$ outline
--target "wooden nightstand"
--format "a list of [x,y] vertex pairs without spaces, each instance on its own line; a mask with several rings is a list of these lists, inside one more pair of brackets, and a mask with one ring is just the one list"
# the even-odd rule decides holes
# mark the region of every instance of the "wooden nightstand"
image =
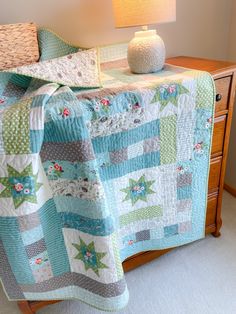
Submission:
[[[221,215],[222,195],[223,191],[226,163],[231,125],[233,109],[235,97],[236,73],[236,64],[227,62],[187,57],[175,57],[167,60],[167,63],[183,67],[188,68],[206,71],[211,73],[215,81],[216,87],[216,96],[215,119],[213,141],[212,145],[211,164],[209,180],[208,197],[208,203],[206,221],[206,234],[212,233],[216,237],[220,236],[220,229],[222,224]],[[166,250],[150,251],[137,254],[129,258],[123,263],[123,267],[126,272],[148,262],[162,255],[171,249]],[[23,314],[30,314],[34,313],[41,308],[60,301],[23,301],[17,302]]]

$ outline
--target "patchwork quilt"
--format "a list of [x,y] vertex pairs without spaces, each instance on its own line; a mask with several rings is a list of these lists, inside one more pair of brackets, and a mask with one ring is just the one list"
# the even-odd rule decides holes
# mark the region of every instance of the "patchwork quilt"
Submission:
[[12,300],[33,300],[78,299],[102,310],[115,311],[125,307],[128,301],[128,293],[121,262],[138,252],[168,248],[186,244],[204,237],[209,163],[212,136],[214,105],[214,83],[209,73],[187,70],[167,65],[161,73],[142,75],[131,74],[125,61],[103,63],[101,77],[103,87],[89,90],[73,90],[69,87],[36,79],[26,82],[24,77],[6,73],[1,73],[0,94],[0,277],[7,295]]

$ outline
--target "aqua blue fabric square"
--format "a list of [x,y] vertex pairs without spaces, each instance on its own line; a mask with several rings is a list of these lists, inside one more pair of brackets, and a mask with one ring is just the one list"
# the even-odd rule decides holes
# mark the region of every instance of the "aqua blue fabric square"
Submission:
[[122,238],[122,242],[124,246],[130,245],[128,246],[130,246],[136,242],[136,234],[132,234],[128,235]]
[[50,200],[46,202],[39,212],[40,219],[43,231],[45,241],[47,249],[49,259],[54,276],[58,276],[70,271],[70,266],[62,231],[62,222],[60,218],[60,213],[57,212],[56,207],[54,202],[51,198]]
[[164,227],[164,236],[167,237],[173,236],[178,234],[178,224],[174,224],[176,225],[172,225]]
[[188,199],[192,197],[192,186],[184,186],[177,189],[177,199],[179,200]]
[[[17,219],[17,217],[0,217],[0,237],[3,243],[6,254],[10,265],[16,279],[19,284],[34,284],[35,280],[32,273],[29,262],[21,235]],[[14,239],[14,241],[11,240]]]
[[11,192],[13,198],[17,198],[19,197],[21,198],[27,195],[28,196],[35,196],[35,180],[33,177],[29,176],[24,176],[26,177],[9,177],[9,182],[12,186]]
[[110,164],[110,157],[109,152],[105,152],[103,153],[97,154],[96,158],[97,157],[98,166],[105,166],[109,164]]
[[73,47],[73,46],[66,43],[54,33],[46,29],[42,28],[38,30],[38,39],[41,52],[40,60],[42,61],[60,57],[64,56],[68,54],[77,52],[82,48]]
[[29,245],[40,240],[44,237],[42,227],[43,226],[39,225],[37,227],[27,230],[21,233],[22,240],[25,246]]
[[40,151],[43,141],[44,135],[44,131],[42,130],[30,130],[30,136],[31,152],[34,153],[38,153]]

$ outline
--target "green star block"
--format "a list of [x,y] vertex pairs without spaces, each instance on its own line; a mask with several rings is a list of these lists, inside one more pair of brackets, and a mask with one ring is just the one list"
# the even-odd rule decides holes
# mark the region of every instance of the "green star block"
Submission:
[[84,263],[85,268],[86,272],[88,269],[92,269],[95,273],[98,277],[99,275],[99,269],[104,269],[109,267],[100,261],[107,253],[103,252],[96,252],[95,247],[94,241],[93,241],[87,245],[86,244],[80,237],[80,244],[72,243],[72,244],[78,251],[79,253],[73,258],[80,260]]
[[156,181],[146,181],[145,179],[145,175],[143,175],[138,181],[132,180],[134,179],[129,179],[129,185],[127,188],[123,189],[120,190],[125,193],[126,193],[126,196],[124,200],[122,201],[126,201],[131,200],[132,204],[133,205],[140,200],[146,202],[147,202],[147,195],[156,193],[151,189],[151,185]]
[[175,106],[177,106],[178,102],[179,96],[183,94],[189,94],[189,90],[185,87],[182,85],[182,81],[175,82],[171,82],[167,81],[168,82],[164,82],[160,85],[155,87],[155,94],[153,98],[151,103],[155,103],[158,102],[162,105],[161,106],[160,110],[162,111],[169,103],[171,103]]
[[21,172],[18,171],[11,166],[7,164],[8,177],[0,178],[0,198],[12,198],[16,210],[22,203],[27,202],[37,204],[37,199],[36,192],[41,188],[42,184],[37,182],[38,178],[38,172],[35,176],[33,173],[32,164],[30,164]]

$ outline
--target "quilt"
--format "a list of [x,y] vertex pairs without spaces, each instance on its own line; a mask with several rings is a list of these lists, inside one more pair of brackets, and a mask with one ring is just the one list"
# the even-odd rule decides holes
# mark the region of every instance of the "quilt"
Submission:
[[116,311],[124,307],[128,301],[128,291],[122,267],[122,261],[139,252],[174,247],[204,238],[209,164],[212,136],[215,92],[213,79],[208,73],[188,70],[167,65],[163,71],[155,74],[135,75],[129,72],[126,61],[106,62],[102,66],[101,79],[103,87],[89,90],[74,90],[67,86],[33,79],[27,83],[24,77],[6,73],[1,73],[0,96],[0,277],[9,300],[55,300],[78,299],[101,310]]

